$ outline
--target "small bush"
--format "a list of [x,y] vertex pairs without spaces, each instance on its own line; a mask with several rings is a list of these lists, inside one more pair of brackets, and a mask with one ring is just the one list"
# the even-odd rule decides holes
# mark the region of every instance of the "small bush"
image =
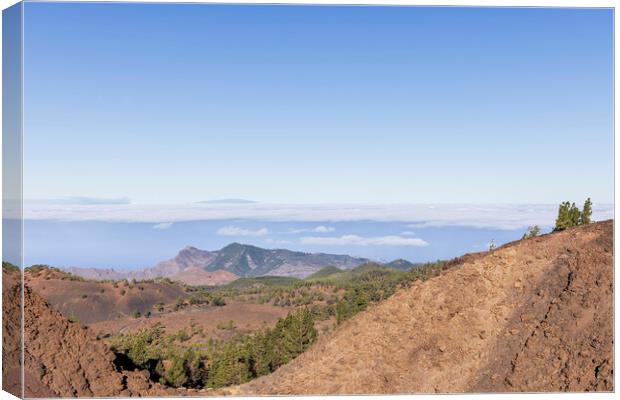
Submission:
[[184,342],[190,339],[190,335],[188,333],[185,329],[182,329],[178,331],[176,336],[177,338],[180,342]]
[[540,235],[541,231],[540,227],[537,225],[533,225],[535,226],[530,226],[528,227],[528,231],[523,235],[522,239],[526,239],[535,237]]
[[236,327],[233,320],[229,320],[227,323],[223,324],[219,324],[217,325],[217,329],[223,330],[227,330],[231,331],[235,329],[236,329]]
[[212,302],[213,305],[218,307],[225,306],[226,304],[225,300],[223,298],[219,297],[215,297]]

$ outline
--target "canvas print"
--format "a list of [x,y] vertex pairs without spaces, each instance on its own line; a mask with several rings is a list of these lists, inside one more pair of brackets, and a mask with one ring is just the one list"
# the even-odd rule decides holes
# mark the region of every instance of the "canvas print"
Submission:
[[305,395],[614,391],[613,176],[613,8],[539,8],[60,2],[22,2],[3,11],[3,348],[2,389],[22,398],[73,397]]

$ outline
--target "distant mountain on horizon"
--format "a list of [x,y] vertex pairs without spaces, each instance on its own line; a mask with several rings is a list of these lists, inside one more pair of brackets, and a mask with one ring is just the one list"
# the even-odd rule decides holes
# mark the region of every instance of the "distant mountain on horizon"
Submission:
[[419,264],[413,263],[403,259],[397,259],[395,260],[390,262],[384,263],[382,264],[386,267],[402,271],[406,271],[409,270]]
[[202,250],[192,246],[185,247],[174,257],[147,268],[133,271],[110,269],[71,267],[60,269],[88,279],[104,280],[169,278],[174,280],[178,280],[191,285],[217,285],[227,283],[241,277],[282,276],[304,278],[328,266],[334,267],[344,270],[351,269],[372,260],[345,255],[340,255],[321,253],[308,253],[283,249],[266,249],[255,246],[235,242],[215,251]]

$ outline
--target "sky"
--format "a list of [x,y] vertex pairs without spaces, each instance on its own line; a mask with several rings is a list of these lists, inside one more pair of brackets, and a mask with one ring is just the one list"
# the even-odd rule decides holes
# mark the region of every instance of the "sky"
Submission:
[[184,204],[211,199],[238,198],[268,203],[485,203],[556,204],[564,200],[582,201],[590,195],[596,203],[613,203],[612,25],[614,12],[608,9],[357,7],[25,3],[24,195],[28,199],[84,199],[89,204]]

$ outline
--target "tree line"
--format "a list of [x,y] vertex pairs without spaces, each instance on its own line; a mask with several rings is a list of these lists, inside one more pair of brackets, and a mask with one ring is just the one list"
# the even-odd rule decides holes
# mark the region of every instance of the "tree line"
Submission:
[[592,203],[590,198],[587,198],[583,205],[583,209],[581,211],[574,203],[570,203],[569,201],[562,202],[559,206],[558,215],[555,222],[554,231],[560,231],[572,227],[591,223],[592,207]]
[[243,383],[260,376],[268,374],[290,361],[306,350],[315,340],[317,336],[313,316],[307,308],[301,308],[283,318],[280,318],[273,328],[266,328],[253,334],[239,335],[226,342],[210,340],[205,349],[194,346],[175,346],[176,335],[164,335],[161,326],[157,325],[149,329],[145,329],[133,334],[122,334],[112,339],[111,345],[112,350],[130,361],[133,367],[148,370],[152,378],[163,384],[174,387],[203,388],[215,388]]
[[[555,225],[553,229],[554,232],[561,231],[571,227],[589,224],[592,222],[592,203],[590,198],[587,198],[584,203],[582,210],[579,209],[574,202],[567,201],[560,203],[558,210],[558,214],[555,221]],[[522,239],[532,238],[540,235],[541,231],[540,227],[538,225],[528,226],[528,230],[522,237]]]

